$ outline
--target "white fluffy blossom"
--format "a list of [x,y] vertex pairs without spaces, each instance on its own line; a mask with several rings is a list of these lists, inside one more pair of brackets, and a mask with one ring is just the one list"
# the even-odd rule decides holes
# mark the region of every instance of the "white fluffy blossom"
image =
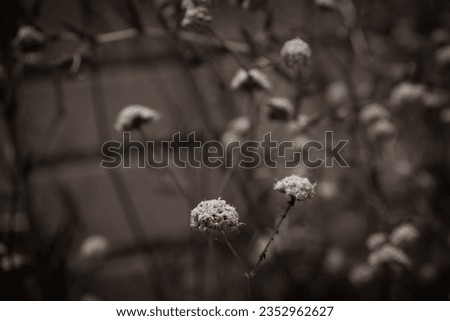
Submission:
[[307,178],[298,176],[298,175],[293,174],[286,177],[281,180],[277,181],[274,185],[274,190],[287,194],[285,195],[292,200],[296,200],[301,201],[310,199],[315,196],[315,184],[312,184]]
[[377,121],[376,121],[368,127],[367,132],[370,139],[375,141],[376,140],[384,138],[389,138],[393,136],[397,133],[397,130],[395,126],[390,120],[386,119],[381,119]]
[[393,88],[391,92],[390,101],[393,107],[399,108],[418,105],[422,104],[426,90],[424,86],[420,84],[416,84],[407,82],[403,82]]
[[197,27],[202,26],[208,23],[213,19],[210,15],[209,10],[207,7],[203,6],[194,6],[192,7],[188,7],[185,11],[181,24],[184,27],[191,27],[189,26]]
[[79,254],[81,258],[85,260],[88,259],[97,259],[103,257],[109,249],[109,244],[108,240],[104,237],[99,235],[94,235],[86,238],[83,242],[80,247]]
[[447,45],[436,50],[435,54],[435,58],[436,62],[438,65],[443,67],[448,66],[450,65],[450,45]]
[[386,108],[380,104],[376,103],[372,103],[363,107],[360,113],[359,117],[360,119],[363,123],[368,124],[380,119],[388,118],[390,114]]
[[160,120],[161,114],[151,108],[139,105],[131,105],[124,108],[118,115],[114,127],[117,131],[121,132],[127,130],[131,130],[139,128],[142,124]]
[[354,286],[358,287],[366,284],[373,280],[375,274],[375,270],[374,267],[366,263],[361,264],[357,265],[351,269],[348,275],[349,280]]
[[274,97],[269,99],[267,103],[268,111],[268,118],[272,120],[288,121],[293,118],[294,112],[294,107],[292,103],[287,99],[283,97]]
[[376,266],[387,264],[392,264],[399,265],[405,267],[409,267],[411,264],[410,258],[400,249],[390,244],[385,244],[371,253],[368,260],[371,265]]
[[407,223],[405,223],[398,226],[392,231],[390,236],[390,240],[393,245],[399,246],[401,247],[407,245],[412,244],[417,241],[420,235],[419,231],[414,225]]
[[239,222],[239,215],[234,207],[226,203],[226,201],[219,198],[219,199],[206,200],[199,203],[191,212],[191,219],[190,224],[191,228],[199,230],[199,231],[212,233],[217,232],[223,233],[237,230],[242,223]]
[[230,87],[234,90],[268,90],[271,88],[271,84],[268,78],[265,74],[260,71],[256,69],[244,70],[246,69],[239,69],[231,81]]
[[386,233],[380,232],[376,232],[378,233],[374,233],[369,236],[366,241],[366,245],[369,250],[373,251],[379,248],[384,244],[387,242],[388,238]]
[[284,43],[280,53],[283,61],[285,65],[289,68],[295,68],[301,72],[306,70],[304,69],[310,64],[311,56],[312,55],[310,46],[306,42],[299,38],[295,38]]

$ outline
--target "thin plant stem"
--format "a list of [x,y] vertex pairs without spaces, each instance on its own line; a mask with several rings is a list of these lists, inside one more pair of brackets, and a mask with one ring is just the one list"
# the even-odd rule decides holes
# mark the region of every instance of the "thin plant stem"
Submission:
[[288,205],[286,209],[277,224],[269,240],[259,256],[258,260],[251,271],[248,274],[250,279],[254,277],[262,262],[266,257],[268,249],[273,242],[275,238],[275,237],[279,232],[279,230],[282,224],[286,218],[290,209],[292,208],[295,203],[295,198],[292,198],[288,203]]

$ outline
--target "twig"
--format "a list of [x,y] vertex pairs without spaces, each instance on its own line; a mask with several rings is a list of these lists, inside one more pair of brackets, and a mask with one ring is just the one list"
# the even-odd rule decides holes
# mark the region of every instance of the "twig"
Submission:
[[258,260],[251,271],[248,274],[249,278],[254,278],[254,277],[262,262],[266,257],[268,249],[273,242],[275,238],[275,236],[279,233],[279,229],[287,216],[288,213],[295,203],[295,198],[291,198],[286,209],[277,224],[268,242],[264,248],[259,256]]

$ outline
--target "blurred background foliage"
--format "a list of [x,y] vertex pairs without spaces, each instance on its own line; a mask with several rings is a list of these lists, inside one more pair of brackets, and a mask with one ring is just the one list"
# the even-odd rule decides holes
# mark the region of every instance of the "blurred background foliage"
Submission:
[[[449,134],[450,2],[442,0],[231,1],[212,1],[210,31],[181,27],[184,12],[178,0],[5,0],[0,3],[1,152],[0,163],[0,299],[108,300],[147,299],[248,299],[247,284],[240,268],[221,240],[210,242],[206,236],[189,230],[189,214],[192,206],[178,192],[166,170],[133,169],[101,170],[101,146],[107,139],[120,139],[122,134],[112,131],[116,115],[127,104],[149,105],[163,115],[161,121],[146,127],[147,135],[157,141],[169,139],[176,131],[187,135],[194,130],[199,139],[221,139],[233,119],[246,114],[247,95],[229,90],[229,84],[239,67],[232,55],[238,55],[246,66],[256,66],[270,77],[273,86],[269,93],[257,94],[262,114],[258,137],[270,130],[277,140],[305,141],[312,138],[323,142],[325,130],[333,130],[336,138],[350,140],[343,152],[351,168],[260,168],[237,170],[221,196],[216,193],[228,174],[224,169],[188,168],[175,171],[196,202],[220,196],[238,209],[245,226],[229,237],[248,264],[253,263],[285,204],[284,196],[271,190],[275,180],[295,172],[317,183],[317,197],[293,208],[252,285],[252,298],[269,300],[348,299],[450,299],[450,211]],[[312,66],[309,79],[297,80],[280,63],[280,49],[285,41],[299,36],[312,47]],[[275,95],[291,99],[296,113],[290,121],[275,122],[265,116],[264,100]],[[376,103],[389,114],[376,126],[364,122],[363,110]],[[134,211],[146,235],[138,238],[129,227],[128,211]],[[395,244],[395,251],[375,252],[373,233],[379,242]]]

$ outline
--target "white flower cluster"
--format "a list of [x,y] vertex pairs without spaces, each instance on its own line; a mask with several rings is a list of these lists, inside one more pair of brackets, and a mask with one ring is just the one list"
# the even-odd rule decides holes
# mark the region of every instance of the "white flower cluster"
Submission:
[[214,233],[217,232],[224,233],[237,230],[242,223],[239,222],[239,215],[234,207],[226,203],[226,201],[219,198],[218,199],[206,200],[199,203],[191,212],[191,220],[190,224],[191,228],[204,232]]
[[364,124],[368,124],[372,123],[381,119],[385,119],[389,118],[390,114],[388,110],[385,107],[378,103],[372,103],[363,107],[360,113],[359,117],[360,119]]
[[203,26],[212,21],[212,17],[210,15],[208,7],[207,7],[210,3],[206,0],[183,0],[181,6],[185,10],[183,18],[181,24],[184,27],[199,27]]
[[392,106],[396,108],[400,108],[419,105],[423,103],[424,96],[426,91],[424,85],[407,82],[403,82],[398,85],[391,90],[390,101]]
[[292,119],[294,114],[294,107],[292,103],[287,98],[281,97],[273,97],[268,100],[267,104],[268,110],[267,109],[268,114],[267,114],[269,119],[279,121],[288,121]]
[[311,60],[311,55],[312,55],[310,46],[306,42],[299,38],[295,38],[284,43],[280,53],[285,66],[301,73],[301,74],[306,72]]
[[408,246],[415,243],[419,238],[420,234],[417,228],[413,225],[409,223],[405,223],[398,226],[391,232],[390,237],[390,241],[393,245],[401,247]]
[[81,259],[86,260],[99,259],[105,255],[109,248],[109,244],[108,240],[104,237],[99,235],[93,235],[86,238],[81,245],[79,253]]
[[150,123],[159,120],[161,117],[160,113],[151,108],[139,105],[131,105],[124,108],[118,115],[114,127],[117,131],[121,132],[127,130],[132,130],[138,128],[145,123]]
[[404,251],[390,244],[385,244],[370,254],[368,260],[371,265],[376,266],[387,264],[394,264],[402,266],[407,267],[411,266],[411,261]]
[[315,196],[315,184],[312,184],[307,178],[298,176],[298,175],[293,174],[286,177],[281,180],[276,182],[274,186],[274,190],[278,191],[285,194],[289,198],[293,200],[303,201],[310,199]]
[[268,77],[260,71],[256,69],[244,70],[246,69],[239,69],[235,75],[232,79],[230,84],[230,88],[234,90],[268,90],[272,87]]

